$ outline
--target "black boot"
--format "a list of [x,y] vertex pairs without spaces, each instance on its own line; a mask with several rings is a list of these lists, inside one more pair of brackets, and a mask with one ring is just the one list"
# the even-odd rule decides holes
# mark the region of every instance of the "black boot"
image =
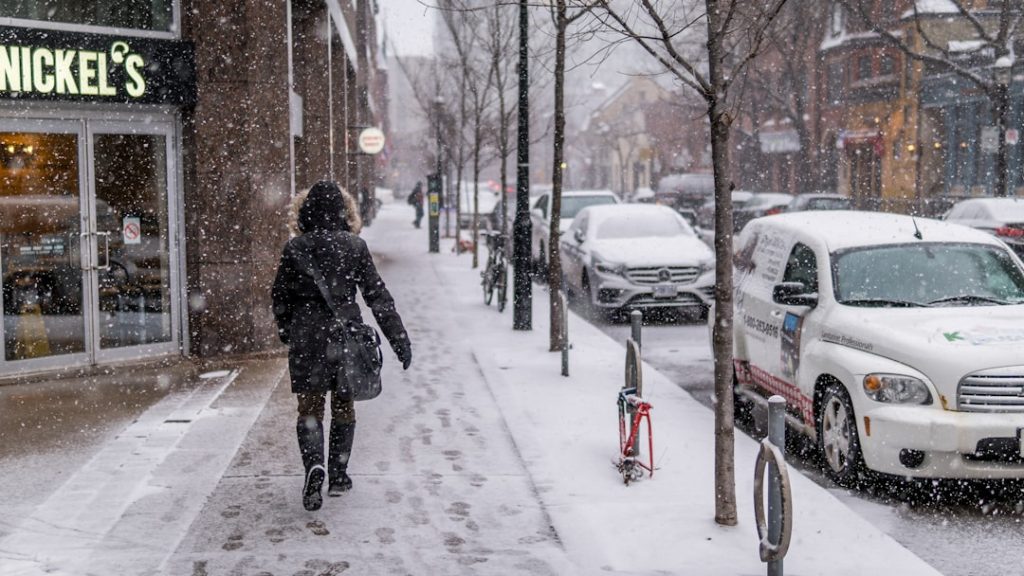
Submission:
[[330,433],[328,461],[330,483],[329,484],[328,495],[333,497],[340,496],[342,492],[352,489],[352,479],[346,474],[354,439],[355,422],[347,423],[332,423]]
[[322,504],[321,488],[326,477],[326,472],[323,467],[324,455],[324,446],[322,422],[312,417],[299,417],[297,424],[297,437],[305,471],[305,481],[303,491],[303,504],[306,510],[313,511],[318,510]]

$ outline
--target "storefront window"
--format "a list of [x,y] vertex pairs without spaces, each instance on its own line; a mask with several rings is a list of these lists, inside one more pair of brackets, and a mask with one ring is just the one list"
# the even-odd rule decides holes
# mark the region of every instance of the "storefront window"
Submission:
[[173,23],[173,0],[0,0],[0,16],[31,20],[144,30],[165,31],[171,30]]
[[84,351],[83,292],[80,244],[81,239],[78,148],[76,134],[11,133],[3,131],[0,136],[0,261],[3,279],[4,360],[24,360]]

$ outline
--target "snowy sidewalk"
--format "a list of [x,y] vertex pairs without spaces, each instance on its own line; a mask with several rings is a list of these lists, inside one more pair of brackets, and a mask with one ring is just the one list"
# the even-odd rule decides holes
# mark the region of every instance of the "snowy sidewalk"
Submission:
[[[625,347],[574,315],[570,320],[571,378],[560,377],[560,355],[548,352],[547,293],[543,287],[534,286],[533,332],[512,332],[510,308],[503,314],[482,304],[478,271],[469,270],[469,256],[452,258],[444,244],[441,254],[428,259],[441,282],[438,299],[456,320],[460,330],[447,336],[453,350],[471,349],[528,469],[567,553],[581,575],[607,572],[711,575],[764,574],[765,566],[759,561],[752,507],[752,479],[757,443],[741,433],[736,434],[736,468],[739,526],[730,529],[714,524],[713,465],[713,413],[648,366],[644,376],[646,398],[652,402],[657,471],[654,477],[625,488],[613,465],[618,438],[615,398],[623,378]],[[938,572],[856,514],[819,486],[792,470],[795,513],[793,541],[785,563],[787,575],[854,575],[867,574],[934,575]],[[394,207],[389,207],[369,239],[371,246],[379,246],[386,235],[388,248],[405,240],[403,210],[394,231]]]

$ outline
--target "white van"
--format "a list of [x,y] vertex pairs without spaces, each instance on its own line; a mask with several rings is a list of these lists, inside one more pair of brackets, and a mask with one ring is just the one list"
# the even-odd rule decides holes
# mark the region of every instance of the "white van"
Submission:
[[787,398],[792,422],[817,441],[826,473],[839,484],[851,485],[863,469],[909,477],[948,478],[1023,478],[1024,470],[1024,268],[1016,255],[992,235],[958,225],[891,214],[836,211],[781,214],[752,221],[737,239],[734,337],[737,398],[754,399],[777,393]]

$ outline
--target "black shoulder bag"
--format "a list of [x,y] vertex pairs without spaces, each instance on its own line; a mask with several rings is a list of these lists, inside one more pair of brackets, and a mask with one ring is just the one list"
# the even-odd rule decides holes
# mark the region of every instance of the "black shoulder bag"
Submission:
[[350,394],[355,401],[372,400],[382,393],[381,370],[383,359],[380,337],[376,329],[362,322],[358,310],[358,306],[353,302],[344,306],[354,308],[354,314],[345,315],[333,301],[323,276],[312,257],[299,252],[300,259],[304,260],[317,286],[335,318],[328,337],[327,350],[327,360],[338,364],[334,392],[341,394]]

